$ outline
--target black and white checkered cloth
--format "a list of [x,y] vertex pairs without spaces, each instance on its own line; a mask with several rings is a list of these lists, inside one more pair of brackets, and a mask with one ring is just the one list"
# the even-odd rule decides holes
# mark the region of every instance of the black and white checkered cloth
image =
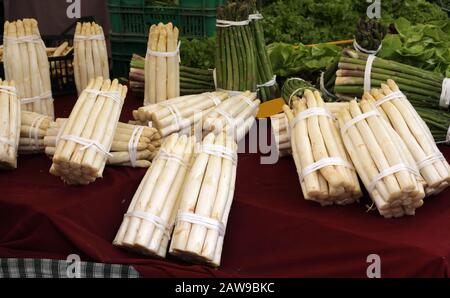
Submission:
[[[72,264],[64,260],[40,259],[27,259],[5,258],[0,258],[0,278],[67,278],[75,275],[70,271],[74,268],[68,267]],[[139,278],[140,274],[131,266],[126,265],[112,264],[85,262],[81,262],[79,267],[80,271],[79,278]]]

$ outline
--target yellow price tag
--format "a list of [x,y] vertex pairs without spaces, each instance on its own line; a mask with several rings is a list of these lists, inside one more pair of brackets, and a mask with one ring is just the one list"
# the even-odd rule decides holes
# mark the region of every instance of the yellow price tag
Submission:
[[257,117],[259,119],[267,118],[280,113],[283,112],[283,105],[285,105],[285,101],[281,98],[277,98],[279,99],[274,99],[263,103],[260,105]]

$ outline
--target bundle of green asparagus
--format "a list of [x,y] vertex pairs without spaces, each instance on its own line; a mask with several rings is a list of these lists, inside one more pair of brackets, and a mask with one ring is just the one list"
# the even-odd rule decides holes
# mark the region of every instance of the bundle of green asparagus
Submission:
[[10,23],[7,20],[4,25],[4,64],[6,79],[9,81],[15,80],[17,91],[23,110],[36,112],[54,118],[54,111],[50,77],[50,68],[45,46],[41,38],[38,27],[38,22],[34,19],[25,19]]
[[47,130],[51,124],[52,120],[49,116],[39,114],[34,112],[22,111],[21,118],[20,138],[19,143],[19,153],[22,154],[43,153],[45,149],[44,140]]
[[206,70],[189,67],[184,66],[180,66],[180,95],[187,95],[196,94],[215,91],[214,74],[213,76],[214,70]]
[[424,186],[425,182],[420,174],[415,161],[404,141],[390,125],[376,107],[374,101],[368,100],[362,100],[359,105],[354,99],[349,105],[349,109],[342,109],[338,116],[341,133],[344,143],[358,174],[369,193],[380,214],[387,218],[398,217],[415,214],[415,209],[423,205],[425,194]]
[[[119,122],[114,137],[107,163],[109,165],[139,167],[150,167],[151,162],[158,152],[161,144],[161,138],[156,129],[142,126],[137,126]],[[64,118],[58,118],[50,124],[50,127],[47,131],[43,141],[45,148],[45,152],[49,157],[53,157],[59,140],[58,139],[67,120]]]
[[295,77],[287,79],[282,88],[282,97],[288,106],[291,107],[292,99],[296,96],[300,98],[302,98],[305,91],[306,89],[315,91],[316,90],[310,82],[308,82],[301,78]]
[[[381,84],[381,89],[372,89],[371,92],[365,92],[363,98],[373,103],[385,117],[404,142],[417,167],[426,183],[425,188],[427,195],[436,194],[448,187],[450,180],[450,167],[443,154],[439,151],[429,130],[411,104],[393,80],[388,80],[386,84]],[[402,154],[408,155],[406,151]]]
[[[447,109],[450,102],[450,80],[437,73],[422,70],[411,66],[365,54],[349,49],[344,49],[343,54],[340,58],[337,64],[334,92],[337,97],[343,100],[350,100],[356,97],[361,98],[364,91],[370,91],[371,87],[378,88],[388,79],[395,80],[404,93],[415,107],[435,108],[436,109],[442,108]],[[328,85],[327,81],[324,85]]]
[[13,169],[17,167],[17,152],[19,144],[21,119],[21,111],[20,102],[17,97],[17,92],[14,82],[2,81],[0,79],[0,168],[4,168]]
[[201,120],[206,114],[223,101],[228,98],[228,94],[225,92],[210,92],[200,94],[183,96],[174,98],[169,100],[155,104],[152,104],[141,107],[137,110],[133,111],[133,118],[138,121],[137,124],[148,126],[150,121],[153,127],[157,128],[161,136],[165,137],[173,133],[183,131],[190,128]]
[[179,208],[181,197],[181,193],[184,182],[191,165],[193,156],[195,141],[195,137],[180,136],[176,133],[169,136],[164,142],[158,155],[144,177],[130,204],[127,212],[112,244],[117,246],[131,249],[138,252],[164,258],[166,255],[168,245]]
[[179,72],[179,45],[178,41],[179,31],[171,22],[166,25],[160,23],[150,27],[145,65],[145,91],[144,104],[155,104],[180,95]]
[[292,103],[294,109],[293,112],[286,104],[283,109],[288,119],[291,130],[291,140],[292,152],[299,175],[300,182],[305,200],[315,201],[324,206],[335,204],[342,205],[351,204],[363,196],[356,173],[346,152],[336,124],[331,114],[327,109],[319,91],[306,89],[302,98],[295,97]]
[[105,39],[102,27],[93,22],[94,23],[77,23],[74,39],[74,61],[73,63],[76,87],[79,95],[83,91],[91,80],[101,76],[105,79],[109,79],[109,71],[108,56]]
[[95,181],[97,178],[102,177],[103,172],[113,141],[122,108],[127,91],[127,87],[119,84],[118,80],[110,81],[99,77],[89,83],[86,89],[84,89],[77,101],[63,130],[57,144],[50,173],[59,177],[68,184],[80,184],[85,185]]
[[212,133],[208,134],[196,151],[191,169],[186,177],[183,188],[180,194],[180,204],[169,252],[171,254],[191,262],[205,264],[215,267],[220,266],[221,256],[229,213],[233,201],[236,177],[237,161],[237,145],[227,133],[223,132],[216,136]]
[[226,6],[217,8],[217,23],[216,52],[216,67],[217,87],[223,89],[231,91],[244,91],[246,90],[255,91],[258,83],[257,60],[258,62],[256,43],[250,24],[249,16],[253,11],[253,6],[247,1],[238,1],[244,3],[240,4],[236,2],[230,1]]
[[387,28],[376,19],[369,19],[368,17],[364,17],[359,20],[357,26],[356,35],[355,33],[354,47],[357,51],[362,52],[368,54],[376,54],[381,50],[383,38],[387,33]]

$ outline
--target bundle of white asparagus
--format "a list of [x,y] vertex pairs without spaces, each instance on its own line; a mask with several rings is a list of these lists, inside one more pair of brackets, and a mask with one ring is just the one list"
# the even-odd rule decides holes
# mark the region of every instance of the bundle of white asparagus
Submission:
[[143,253],[165,258],[180,202],[180,194],[194,154],[195,137],[180,136],[175,133],[168,137],[164,142],[159,153],[143,179],[129,206],[128,210],[113,242],[114,245],[129,248]]
[[44,140],[47,130],[52,122],[52,120],[49,116],[43,115],[37,113],[26,111],[22,111],[21,116],[20,138],[19,143],[19,153],[24,154],[43,153],[45,149]]
[[291,143],[294,160],[298,171],[303,195],[306,200],[313,200],[324,206],[335,204],[342,205],[350,204],[356,201],[361,197],[362,193],[356,173],[347,155],[337,127],[332,115],[326,108],[320,93],[316,91],[306,90],[302,99],[293,101],[294,112],[286,104],[283,108],[288,119],[291,131]]
[[213,92],[211,93],[204,93],[196,95],[192,95],[177,97],[171,99],[164,102],[160,102],[156,104],[152,104],[141,107],[137,110],[133,111],[133,117],[142,125],[148,125],[151,121],[153,127],[157,128],[161,136],[164,137],[176,132],[180,132],[186,129],[190,129],[215,107],[228,98],[228,94],[225,92]]
[[89,84],[79,97],[61,134],[56,148],[50,173],[61,178],[68,184],[88,184],[95,181],[99,176],[101,178],[114,137],[121,111],[127,91],[127,87],[119,84],[117,80],[111,82],[100,77],[94,80],[91,80]]
[[[151,161],[158,153],[161,143],[161,137],[154,128],[141,126],[137,126],[119,122],[117,127],[107,161],[108,165],[140,167],[146,168],[151,166]],[[49,157],[53,157],[59,137],[67,119],[61,118],[57,118],[55,122],[51,123],[44,139],[45,152]]]
[[177,27],[174,27],[172,23],[165,25],[160,23],[150,27],[147,52],[145,60],[145,88],[144,105],[153,104],[180,96],[179,55],[180,45],[178,41],[179,31]]
[[5,22],[4,27],[4,64],[6,80],[15,80],[18,93],[18,97],[21,102],[23,110],[36,112],[54,118],[54,111],[50,77],[50,68],[45,46],[40,35],[37,21],[33,19],[25,19],[14,22]]
[[0,80],[0,168],[6,168],[8,169],[17,167],[17,152],[19,144],[21,113],[20,101],[18,100],[14,81],[10,82]]
[[436,194],[448,187],[450,180],[450,167],[443,154],[439,151],[428,127],[424,122],[403,93],[401,92],[396,83],[392,80],[388,80],[386,84],[382,84],[380,89],[374,89],[370,92],[365,92],[363,99],[372,100],[376,100],[375,104],[400,137],[401,137],[413,158],[421,175],[424,179],[426,183],[425,188],[427,195]]
[[88,23],[77,23],[74,39],[74,59],[73,63],[76,85],[78,93],[79,94],[83,91],[91,80],[101,76],[105,79],[109,79],[109,70],[108,57],[105,39],[102,27],[94,22]]
[[387,218],[398,217],[415,214],[415,209],[423,205],[423,200],[425,193],[423,184],[425,183],[418,170],[414,159],[404,142],[377,109],[373,101],[363,100],[359,104],[355,101],[350,101],[349,110],[343,108],[338,117],[340,127],[345,146],[358,173],[380,214]]
[[290,131],[288,121],[284,113],[280,113],[270,117],[271,121],[271,126],[276,148],[280,157],[291,155]]
[[212,132],[205,137],[201,145],[197,148],[194,161],[185,182],[181,197],[181,202],[178,214],[169,252],[174,255],[191,262],[206,264],[216,267],[220,266],[223,244],[228,218],[234,195],[237,161],[237,145],[233,138],[223,131],[216,137]]
[[260,100],[256,98],[256,94],[249,91],[247,91],[235,96],[234,96],[223,102],[213,109],[213,111],[207,115],[203,121],[202,128],[205,134],[212,132],[216,134],[225,131],[236,138],[234,139],[239,142],[245,136],[256,121],[256,115],[259,109]]

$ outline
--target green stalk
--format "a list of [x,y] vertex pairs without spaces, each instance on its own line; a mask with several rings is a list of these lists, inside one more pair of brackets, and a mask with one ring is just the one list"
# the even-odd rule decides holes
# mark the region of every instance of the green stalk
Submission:
[[[216,74],[217,84],[222,87],[222,77],[223,57],[222,55],[223,47],[221,43],[222,30],[219,26],[219,28],[217,28],[216,43],[215,60],[216,70]],[[180,67],[180,77],[181,75],[182,70]]]
[[236,49],[238,64],[236,67],[239,73],[238,88],[237,90],[242,91],[244,91],[245,87],[244,74],[243,63],[244,65],[243,54],[243,46],[241,42],[240,41],[240,36],[238,27],[232,27],[233,35],[237,49]]
[[227,78],[225,88],[227,90],[233,90],[233,70],[232,72],[233,66],[232,58],[231,43],[229,31],[230,31],[228,26],[227,28],[224,28],[225,35],[226,55],[226,60]]

